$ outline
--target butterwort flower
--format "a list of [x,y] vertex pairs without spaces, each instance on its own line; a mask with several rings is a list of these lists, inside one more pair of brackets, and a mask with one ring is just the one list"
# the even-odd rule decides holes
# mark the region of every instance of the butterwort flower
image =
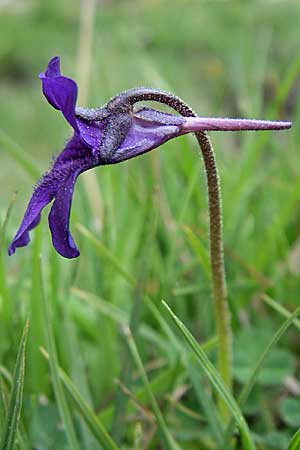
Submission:
[[[50,104],[61,112],[73,130],[73,135],[63,150],[55,159],[50,169],[42,177],[35,188],[26,210],[21,224],[8,249],[8,254],[12,255],[18,247],[26,246],[30,242],[29,232],[39,224],[42,209],[48,204],[53,201],[49,216],[49,223],[53,244],[59,254],[67,258],[76,258],[79,253],[69,229],[70,210],[75,183],[81,173],[97,166],[119,163],[152,150],[170,139],[190,132],[205,131],[266,130],[290,128],[292,123],[242,119],[196,117],[183,117],[178,115],[165,113],[151,108],[135,108],[135,103],[142,100],[154,100],[174,106],[180,99],[164,91],[148,88],[137,88],[122,93],[112,99],[104,107],[94,109],[76,108],[77,86],[74,80],[60,74],[60,57],[55,57],[50,60],[44,73],[40,73],[43,93]],[[191,110],[187,110],[185,115],[192,116]]]

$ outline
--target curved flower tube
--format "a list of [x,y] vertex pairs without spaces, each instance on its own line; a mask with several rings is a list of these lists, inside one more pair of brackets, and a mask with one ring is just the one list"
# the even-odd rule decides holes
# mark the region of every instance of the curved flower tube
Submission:
[[74,258],[80,255],[69,229],[69,225],[72,197],[77,177],[83,172],[97,166],[118,163],[145,153],[173,138],[191,132],[210,131],[270,130],[291,128],[291,122],[281,122],[241,119],[194,117],[184,117],[147,108],[134,109],[134,103],[143,100],[157,100],[160,95],[163,103],[169,103],[164,99],[171,99],[174,103],[178,98],[167,92],[148,88],[137,88],[122,93],[112,99],[104,107],[92,109],[76,108],[77,86],[74,80],[60,74],[60,57],[54,57],[49,62],[45,71],[40,74],[43,93],[50,104],[56,109],[60,111],[73,129],[74,133],[64,149],[56,158],[50,170],[44,174],[35,188],[26,210],[21,224],[8,249],[8,254],[12,255],[18,247],[26,246],[30,241],[29,232],[39,224],[42,208],[54,200],[49,216],[49,226],[54,247],[59,254],[67,258]]

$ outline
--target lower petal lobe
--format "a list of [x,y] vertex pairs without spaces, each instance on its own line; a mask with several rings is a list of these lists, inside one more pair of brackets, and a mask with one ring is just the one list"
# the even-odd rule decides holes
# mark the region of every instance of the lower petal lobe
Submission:
[[42,209],[52,200],[54,196],[54,192],[48,185],[47,175],[45,175],[41,182],[35,189],[26,210],[21,224],[15,236],[8,249],[8,254],[11,255],[15,252],[16,248],[28,245],[29,241],[30,243],[29,231],[39,224]]
[[34,191],[26,210],[21,224],[8,249],[8,254],[12,255],[18,247],[26,246],[30,241],[29,231],[39,224],[42,209],[55,198],[49,217],[49,222],[54,246],[61,255],[68,258],[73,258],[79,255],[79,251],[76,247],[69,230],[69,221],[72,198],[75,183],[79,174],[95,165],[91,150],[83,147],[82,142],[75,135],[69,142],[66,147],[58,156],[55,160],[51,169],[44,175]]
[[79,252],[75,244],[69,229],[69,225],[72,197],[76,180],[82,169],[79,167],[74,170],[70,170],[69,175],[65,178],[55,196],[55,200],[51,208],[49,216],[49,225],[52,236],[52,241],[54,246],[58,253],[67,258],[74,258],[79,256]]

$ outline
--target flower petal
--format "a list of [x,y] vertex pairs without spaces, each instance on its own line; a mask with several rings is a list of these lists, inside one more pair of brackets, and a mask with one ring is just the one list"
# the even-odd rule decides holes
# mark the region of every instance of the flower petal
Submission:
[[103,133],[105,127],[105,123],[98,121],[93,121],[89,122],[84,120],[80,118],[76,118],[77,123],[81,139],[92,149],[95,151],[99,148],[102,139]]
[[164,113],[148,108],[143,108],[143,109],[136,111],[133,116],[132,124],[124,140],[117,150],[113,154],[110,162],[115,163],[126,160],[149,151],[159,146],[168,140],[181,134],[181,128],[185,121],[184,117]]
[[55,109],[60,110],[66,119],[73,128],[75,132],[79,133],[78,127],[75,116],[75,108],[77,97],[77,85],[74,80],[67,77],[62,76],[60,72],[60,58],[57,56],[50,60],[44,73],[41,73],[39,76],[42,82],[42,89],[44,94],[48,101]]
[[50,78],[57,77],[61,76],[60,67],[60,57],[58,56],[54,56],[49,62],[46,68],[45,72],[45,76]]
[[95,165],[95,161],[92,155],[92,150],[86,147],[83,153],[82,142],[78,136],[74,135],[72,139],[68,142],[65,148],[58,156],[55,160],[51,169],[44,175],[34,191],[23,218],[21,225],[9,247],[8,254],[12,255],[18,247],[26,246],[30,242],[29,231],[38,225],[42,209],[55,198],[49,217],[50,227],[54,245],[59,253],[68,258],[77,257],[79,253],[68,231],[70,209],[74,185],[77,177],[82,171],[87,170]]
[[80,136],[75,133],[71,139],[67,143],[63,151],[59,154],[57,156],[54,160],[52,168],[59,168],[62,164],[67,164],[77,159],[88,157],[92,157],[92,151],[82,140]]
[[8,254],[11,255],[15,252],[16,248],[28,245],[29,241],[30,243],[29,231],[39,224],[42,209],[52,200],[54,196],[54,192],[48,184],[47,176],[45,176],[40,183],[35,189],[28,205],[21,224],[17,232],[8,249]]
[[67,258],[74,258],[79,256],[79,252],[75,244],[69,229],[69,224],[71,205],[75,182],[82,169],[79,165],[73,169],[70,170],[68,175],[64,180],[55,196],[55,200],[51,208],[49,216],[49,225],[52,236],[52,241],[54,246],[58,253]]

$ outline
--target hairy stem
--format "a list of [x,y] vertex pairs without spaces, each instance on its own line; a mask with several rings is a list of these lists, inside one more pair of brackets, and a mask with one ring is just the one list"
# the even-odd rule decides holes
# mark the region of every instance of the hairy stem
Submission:
[[[226,281],[225,276],[224,257],[222,231],[222,211],[221,194],[219,182],[219,177],[213,149],[209,139],[206,135],[206,133],[195,133],[201,149],[206,171],[209,202],[210,234],[210,252],[214,305],[217,331],[218,337],[218,365],[220,373],[225,383],[230,391],[232,388],[232,338],[230,314],[227,297]],[[219,400],[220,411],[223,417],[227,417],[227,410],[223,402]]]
[[[219,177],[214,154],[213,148],[205,132],[197,132],[196,135],[201,151],[205,167],[207,182],[209,207],[210,249],[210,255],[211,265],[214,306],[218,339],[218,365],[219,371],[223,379],[229,390],[232,388],[232,336],[230,314],[228,305],[224,263],[222,231],[222,213],[221,194],[219,182]],[[133,104],[140,101],[149,100],[155,101],[166,104],[175,110],[183,116],[196,116],[193,110],[184,102],[179,98],[165,91],[156,90],[149,88],[137,88],[123,93],[116,98],[112,99],[108,104],[114,106],[118,102],[126,102]],[[219,399],[219,410],[225,420],[228,416],[227,408],[221,399]]]

